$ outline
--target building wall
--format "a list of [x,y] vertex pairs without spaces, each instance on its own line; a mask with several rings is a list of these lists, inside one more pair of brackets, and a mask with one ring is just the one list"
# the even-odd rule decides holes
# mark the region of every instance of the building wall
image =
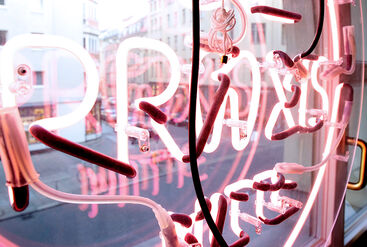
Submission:
[[[88,14],[84,16],[83,7],[87,4],[96,9],[97,1],[88,0],[6,0],[4,6],[0,6],[0,30],[7,31],[6,39],[9,40],[18,35],[28,33],[58,35],[74,41],[83,47],[83,39],[87,35],[94,35],[97,41],[91,54],[94,58],[98,58],[98,38],[99,32],[97,18],[91,19]],[[37,106],[41,107],[45,104],[55,105],[53,113],[59,115],[69,112],[79,104],[84,96],[84,70],[77,59],[67,52],[59,49],[25,49],[17,53],[15,58],[16,64],[26,64],[30,65],[33,75],[35,81],[39,72],[38,79],[42,78],[42,85],[34,85],[30,94],[23,97],[18,97],[18,105],[23,105],[20,107],[33,107]],[[79,142],[85,140],[85,121],[84,119],[72,127],[60,131],[60,134],[73,140]],[[90,50],[90,46],[84,45],[85,49]]]

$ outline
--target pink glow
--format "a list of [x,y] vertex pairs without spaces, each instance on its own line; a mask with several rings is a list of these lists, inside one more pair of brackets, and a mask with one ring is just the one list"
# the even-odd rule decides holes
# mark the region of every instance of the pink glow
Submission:
[[20,246],[12,242],[8,239],[5,237],[1,235],[0,236],[0,246],[3,247],[18,247]]
[[[134,178],[133,179],[133,195],[135,196],[139,196],[140,194],[140,189],[139,174],[136,174],[138,175]],[[139,169],[137,163],[135,161],[131,161],[131,165],[136,169]]]
[[[81,186],[81,192],[83,195],[87,195],[88,193],[88,180],[84,165],[78,164],[77,166],[79,173],[79,174],[81,181],[80,180]],[[79,209],[83,211],[87,210],[88,206],[87,204],[81,204],[80,206],[79,204]]]
[[[264,191],[258,190],[256,192],[256,207],[255,212],[256,210],[256,216],[259,217],[266,218],[263,213]],[[272,170],[268,170],[255,175],[253,179],[254,181],[259,182],[268,178],[272,178],[274,175],[276,178],[276,171]]]
[[148,165],[149,165],[151,169],[153,174],[152,173],[153,179],[153,188],[152,195],[158,195],[159,191],[159,170],[156,164],[149,162]]
[[[87,174],[89,178],[90,184],[91,193],[92,195],[96,195],[99,193],[98,188],[98,180],[96,175],[92,169],[88,167],[87,169],[86,167]],[[96,204],[91,204],[91,209],[88,213],[88,217],[90,218],[94,218],[97,216],[98,212],[98,205]]]
[[109,183],[108,191],[108,195],[115,195],[116,193],[117,184],[116,175],[115,173],[111,171],[107,171],[108,175],[108,185]]

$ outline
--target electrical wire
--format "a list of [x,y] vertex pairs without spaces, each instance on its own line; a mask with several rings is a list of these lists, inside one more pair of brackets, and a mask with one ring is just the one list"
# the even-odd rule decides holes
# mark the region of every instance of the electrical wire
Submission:
[[325,0],[320,0],[319,5],[319,13],[318,26],[317,31],[315,35],[312,43],[309,48],[300,55],[301,58],[303,58],[311,54],[315,48],[318,43],[319,39],[320,39],[323,28],[324,19],[325,7]]
[[200,180],[196,156],[196,125],[195,127],[196,119],[196,106],[197,98],[198,76],[199,71],[200,51],[200,13],[199,0],[192,0],[193,31],[193,40],[192,63],[192,68],[190,88],[189,109],[189,147],[190,163],[192,178],[193,183],[197,198],[202,211],[206,221],[209,227],[212,232],[214,237],[220,246],[225,247],[229,247],[218,229],[211,215],[206,203]]

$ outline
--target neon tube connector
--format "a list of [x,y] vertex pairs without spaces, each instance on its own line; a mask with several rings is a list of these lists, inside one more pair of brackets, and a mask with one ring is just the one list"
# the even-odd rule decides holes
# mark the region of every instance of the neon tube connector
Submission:
[[302,15],[292,12],[272,7],[268,6],[256,6],[251,8],[251,13],[260,13],[266,15],[267,18],[272,20],[279,21],[285,23],[295,23],[299,22],[302,18]]
[[223,119],[223,124],[229,127],[234,128],[239,128],[240,135],[240,139],[243,139],[247,137],[247,121],[241,120],[227,119]]
[[148,152],[150,149],[150,134],[148,130],[146,129],[134,126],[129,125],[125,127],[125,132],[127,136],[132,137],[138,139],[138,142],[139,148],[141,152]]
[[23,125],[17,107],[1,108],[0,111],[0,153],[6,179],[6,184],[8,188],[10,204],[15,211],[22,211],[27,207],[29,200],[28,184],[29,184],[38,179],[39,175],[35,170],[31,159],[25,134]]
[[136,176],[136,170],[131,166],[123,162],[83,146],[56,135],[47,130],[39,125],[32,125],[29,129],[30,133],[37,139],[41,142],[50,147],[54,149],[70,155],[83,160],[97,165],[110,170],[126,176],[132,178]]
[[344,56],[336,63],[329,63],[327,62],[323,64],[328,65],[328,68],[320,74],[320,78],[324,80],[329,80],[333,78],[342,74],[350,75],[354,73],[355,69],[356,51],[356,46],[354,30],[354,26],[344,26],[343,29],[344,52]]
[[242,212],[243,213],[239,213],[239,218],[244,221],[254,226],[255,227],[255,231],[257,234],[261,234],[262,230],[262,221],[261,221],[257,218],[246,213]]

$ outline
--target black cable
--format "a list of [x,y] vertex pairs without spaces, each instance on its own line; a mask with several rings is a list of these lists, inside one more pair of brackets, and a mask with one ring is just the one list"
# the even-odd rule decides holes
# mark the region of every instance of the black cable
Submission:
[[214,237],[218,243],[222,247],[229,247],[218,229],[211,215],[206,203],[200,180],[196,156],[196,128],[195,124],[196,120],[196,104],[197,98],[198,76],[199,71],[200,39],[200,19],[199,0],[192,0],[193,28],[193,41],[192,64],[191,83],[190,87],[189,108],[189,146],[190,164],[193,183],[197,198],[206,221]]
[[320,0],[319,8],[319,13],[318,26],[317,31],[314,37],[314,39],[312,43],[308,49],[301,54],[301,58],[303,58],[311,54],[315,48],[318,43],[319,40],[322,32],[324,20],[325,6],[325,0]]

